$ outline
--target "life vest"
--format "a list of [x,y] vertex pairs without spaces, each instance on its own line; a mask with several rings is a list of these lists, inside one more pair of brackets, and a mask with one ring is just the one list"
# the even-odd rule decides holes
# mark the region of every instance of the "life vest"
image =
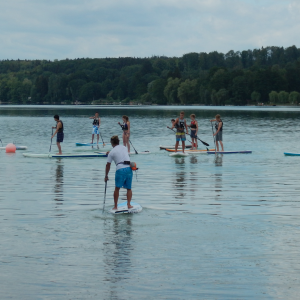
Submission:
[[94,125],[98,126],[99,124],[99,118],[94,118],[93,122],[93,126]]
[[220,118],[220,121],[216,121],[215,125],[215,129],[218,130],[219,126],[219,123],[222,122],[222,127],[221,125],[220,131],[224,130],[223,129],[223,122]]
[[124,131],[128,130],[128,126],[126,122],[124,122],[123,125],[121,125],[123,131]]
[[196,129],[197,128],[196,123],[196,121],[191,121],[191,128]]
[[178,123],[174,126],[177,128],[177,132],[181,132],[184,131],[185,125],[185,119],[179,119]]
[[58,129],[58,133],[63,132],[64,126],[63,128],[63,123],[60,119],[57,123],[58,126],[59,121],[61,123],[62,127]]

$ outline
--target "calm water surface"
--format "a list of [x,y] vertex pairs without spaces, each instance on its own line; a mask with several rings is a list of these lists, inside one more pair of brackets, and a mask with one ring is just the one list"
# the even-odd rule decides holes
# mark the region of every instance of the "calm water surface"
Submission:
[[[224,150],[253,150],[253,154],[216,156],[204,154],[175,159],[159,149],[159,145],[174,144],[174,135],[166,127],[182,108],[154,107],[127,108],[59,107],[8,107],[0,106],[0,137],[5,145],[10,142],[28,146],[28,152],[46,154],[49,150],[53,115],[59,113],[66,129],[63,152],[94,151],[88,148],[75,147],[75,142],[90,142],[91,122],[88,118],[99,109],[104,140],[108,142],[111,135],[120,133],[118,122],[123,114],[129,114],[132,128],[131,141],[138,151],[149,150],[152,154],[131,156],[139,165],[138,180],[133,180],[133,200],[138,202],[145,208],[141,214],[113,216],[107,213],[102,214],[104,187],[104,168],[107,161],[103,158],[79,159],[50,159],[24,158],[21,150],[14,154],[7,154],[0,149],[0,299],[299,299],[300,277],[299,249],[300,245],[299,225],[300,221],[299,172],[300,157],[284,157],[283,151],[300,152],[299,137],[300,108],[283,108],[185,107],[186,115],[195,112],[200,125],[200,138],[214,146],[209,119],[219,112],[224,122]],[[111,209],[115,167],[112,166],[105,209]],[[120,197],[125,200],[125,190]],[[52,151],[56,151],[56,145],[52,145]]]

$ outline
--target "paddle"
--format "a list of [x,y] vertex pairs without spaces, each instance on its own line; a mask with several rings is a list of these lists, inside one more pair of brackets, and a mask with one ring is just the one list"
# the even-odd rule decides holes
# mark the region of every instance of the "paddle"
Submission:
[[[209,144],[208,144],[200,139],[200,138],[197,137],[197,139],[201,141],[205,146],[209,146]],[[167,126],[167,128],[172,129],[170,130],[175,131],[173,129]],[[208,151],[209,151],[208,147],[207,150]],[[191,135],[189,134],[188,134],[189,136]]]
[[[128,139],[133,148],[134,149],[136,154],[138,154],[137,150],[135,149],[130,140],[131,139]],[[120,127],[123,129],[122,125],[119,123]]]
[[105,147],[105,143],[104,142],[101,134],[99,130],[99,133],[103,143],[103,147]]
[[49,152],[51,152],[52,138],[53,134],[53,127],[52,129],[51,141],[50,145]]
[[105,204],[106,196],[107,184],[107,180],[105,183],[105,189],[104,196],[103,209],[102,214],[104,212]]

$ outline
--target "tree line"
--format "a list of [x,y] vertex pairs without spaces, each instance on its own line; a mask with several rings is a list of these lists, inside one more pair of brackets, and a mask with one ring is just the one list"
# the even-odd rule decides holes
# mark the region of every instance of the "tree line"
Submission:
[[120,102],[125,104],[130,102],[162,105],[193,104],[218,105],[239,105],[256,104],[261,102],[275,104],[295,104],[300,102],[300,49],[295,46],[286,48],[280,47],[269,47],[239,52],[231,51],[225,54],[216,51],[208,53],[189,53],[179,57],[154,56],[149,58],[124,57],[116,58],[83,58],[59,60],[0,60],[0,99],[1,103],[26,104],[36,104],[107,103]]

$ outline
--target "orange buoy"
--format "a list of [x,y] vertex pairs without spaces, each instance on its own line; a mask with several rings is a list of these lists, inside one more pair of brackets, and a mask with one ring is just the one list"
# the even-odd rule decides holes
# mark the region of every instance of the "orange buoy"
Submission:
[[6,153],[15,153],[16,149],[16,146],[14,144],[10,143],[6,146]]

